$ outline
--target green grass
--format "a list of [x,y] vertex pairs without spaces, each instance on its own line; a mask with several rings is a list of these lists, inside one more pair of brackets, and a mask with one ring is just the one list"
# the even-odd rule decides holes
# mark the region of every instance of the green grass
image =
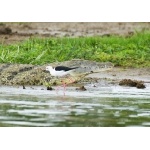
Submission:
[[84,59],[93,60],[99,62],[104,62],[109,61],[115,64],[115,66],[132,67],[150,67],[150,31],[146,31],[142,32],[136,32],[133,36],[129,37],[118,36],[102,37],[85,37],[71,38],[67,37],[59,38],[47,38],[41,39],[35,37],[23,42],[18,44],[6,45],[0,45],[0,63],[11,63],[34,64],[44,64],[58,61],[62,61],[74,59]]

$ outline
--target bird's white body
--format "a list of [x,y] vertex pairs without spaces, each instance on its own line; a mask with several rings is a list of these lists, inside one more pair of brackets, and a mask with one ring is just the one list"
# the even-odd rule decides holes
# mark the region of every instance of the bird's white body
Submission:
[[67,75],[71,73],[73,71],[71,70],[66,71],[64,70],[55,70],[55,68],[51,66],[47,66],[46,68],[47,72],[48,70],[52,76],[58,77],[62,77]]

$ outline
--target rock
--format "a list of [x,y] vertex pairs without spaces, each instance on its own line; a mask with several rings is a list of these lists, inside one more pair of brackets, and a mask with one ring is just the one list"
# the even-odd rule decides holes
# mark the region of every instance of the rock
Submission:
[[121,86],[127,86],[141,88],[146,88],[143,82],[144,81],[140,81],[128,79],[124,79],[120,81],[119,84]]
[[50,85],[49,87],[48,85],[47,90],[53,90],[53,89]]
[[83,86],[82,86],[78,88],[75,89],[77,90],[84,91],[88,90]]
[[140,89],[146,88],[146,86],[144,84],[140,83],[139,83],[135,86]]

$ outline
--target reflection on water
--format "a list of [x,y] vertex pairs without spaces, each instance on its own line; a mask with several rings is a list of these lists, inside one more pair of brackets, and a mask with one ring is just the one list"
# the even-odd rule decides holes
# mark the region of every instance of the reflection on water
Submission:
[[148,93],[149,90],[146,91],[142,90],[137,91],[137,93],[134,91],[132,92],[126,88],[120,88],[114,90],[114,88],[104,89],[99,90],[91,91],[93,90],[82,92],[68,92],[64,98],[61,92],[58,96],[55,91],[49,91],[37,89],[36,90],[30,89],[25,90],[21,89],[4,87],[5,88],[1,88],[0,95],[0,126],[59,126],[63,127],[75,126],[75,127],[82,126],[86,127],[91,126],[150,126],[150,93]]

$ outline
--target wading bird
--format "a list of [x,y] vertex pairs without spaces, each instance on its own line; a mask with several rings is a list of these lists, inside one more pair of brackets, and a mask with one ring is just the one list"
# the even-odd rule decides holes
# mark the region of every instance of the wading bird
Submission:
[[[75,68],[76,69],[80,67],[74,67],[70,68],[72,67],[60,66],[53,67],[51,66],[47,66],[46,69],[46,71],[49,71],[52,76],[59,77],[64,77],[68,75],[69,73],[71,75]],[[65,96],[66,83],[62,81],[62,84],[64,88],[64,94]],[[69,83],[73,83],[75,81],[70,78],[67,78],[72,82]],[[59,88],[58,86],[57,90],[58,92],[58,88]]]

